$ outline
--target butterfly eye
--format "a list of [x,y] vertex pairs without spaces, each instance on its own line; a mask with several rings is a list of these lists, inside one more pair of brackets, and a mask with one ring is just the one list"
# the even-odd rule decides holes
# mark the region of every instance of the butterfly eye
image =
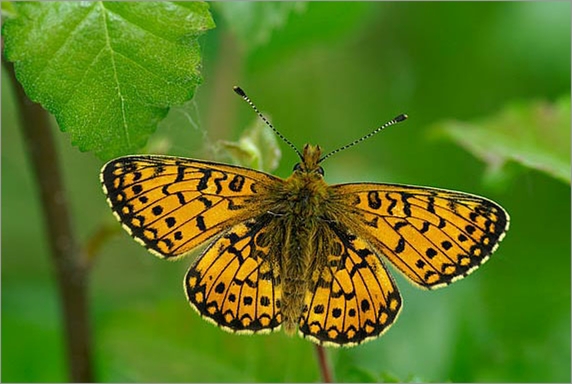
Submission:
[[317,173],[322,176],[324,176],[324,171],[322,167],[318,167],[316,170],[316,174]]
[[293,171],[302,171],[302,168],[300,163],[296,163],[294,167],[293,166]]

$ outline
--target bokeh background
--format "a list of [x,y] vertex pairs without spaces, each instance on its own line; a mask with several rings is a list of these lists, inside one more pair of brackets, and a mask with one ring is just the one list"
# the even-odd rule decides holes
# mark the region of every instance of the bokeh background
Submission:
[[[525,161],[511,161],[491,176],[493,165],[484,162],[441,130],[451,121],[475,123],[495,120],[508,106],[544,102],[551,104],[568,96],[569,123],[570,67],[570,4],[566,2],[442,3],[213,3],[211,8],[217,27],[201,37],[204,82],[191,103],[172,109],[149,143],[149,148],[161,148],[164,153],[194,157],[217,156],[217,140],[236,140],[256,116],[231,88],[240,84],[280,131],[300,148],[307,141],[331,150],[350,142],[400,113],[407,113],[411,119],[329,159],[324,165],[327,182],[377,181],[441,187],[484,195],[502,204],[511,215],[511,230],[492,259],[470,277],[442,290],[429,292],[416,289],[397,275],[405,306],[396,324],[383,337],[355,348],[327,350],[337,381],[503,381],[520,382],[570,381],[570,182],[524,165]],[[155,257],[121,231],[101,248],[93,267],[90,292],[96,372],[98,381],[319,381],[320,377],[312,343],[282,334],[242,336],[226,333],[199,318],[187,305],[181,281],[194,256],[170,264]],[[38,197],[21,134],[9,81],[2,81],[2,381],[66,381],[67,374],[59,300]],[[103,161],[88,153],[80,153],[54,125],[63,172],[71,200],[75,230],[85,243],[102,225],[116,225],[99,186],[98,173]],[[297,159],[294,153],[281,143],[283,155],[275,174],[286,177]],[[553,128],[522,126],[515,129],[515,136],[551,133]],[[570,166],[569,131],[566,127],[567,162]]]

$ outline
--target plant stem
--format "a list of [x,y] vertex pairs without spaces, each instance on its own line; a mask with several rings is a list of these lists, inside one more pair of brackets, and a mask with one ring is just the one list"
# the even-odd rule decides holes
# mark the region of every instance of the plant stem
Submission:
[[60,172],[58,158],[47,112],[40,105],[30,101],[16,78],[13,65],[2,58],[2,62],[8,72],[16,94],[16,99],[23,133],[36,184],[39,191],[48,240],[62,304],[69,369],[69,380],[73,382],[94,382],[92,364],[91,339],[89,322],[88,289],[88,270],[85,258],[76,240],[70,218],[67,198]]
[[231,34],[227,32],[222,32],[220,40],[220,46],[217,58],[213,64],[214,66],[213,75],[210,77],[213,81],[211,94],[209,96],[207,113],[205,125],[210,137],[216,140],[224,139],[229,141],[234,124],[237,119],[236,115],[237,107],[241,101],[233,91],[232,87],[236,85],[241,76],[242,69],[244,58],[242,51]]
[[326,352],[323,346],[315,344],[317,355],[318,361],[323,383],[333,383],[333,378],[332,372],[327,357]]
[[120,233],[121,227],[116,225],[107,225],[107,223],[103,223],[87,241],[84,247],[84,252],[88,268],[90,267],[101,248],[106,242],[110,240],[112,236],[118,235]]

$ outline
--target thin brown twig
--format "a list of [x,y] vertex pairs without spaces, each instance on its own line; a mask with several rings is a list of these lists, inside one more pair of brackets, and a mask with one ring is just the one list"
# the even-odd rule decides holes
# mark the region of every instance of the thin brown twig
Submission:
[[113,236],[117,235],[121,233],[121,227],[115,224],[113,225],[109,225],[106,223],[100,225],[100,226],[87,241],[84,248],[85,252],[86,261],[90,267],[100,250],[103,245]]
[[323,383],[330,383],[334,382],[332,373],[327,356],[326,352],[324,347],[316,344],[315,346],[317,354],[318,361]]
[[60,172],[57,153],[51,131],[48,114],[40,105],[30,101],[16,78],[13,65],[2,56],[2,62],[10,76],[10,80],[16,93],[16,101],[26,146],[39,194],[53,263],[59,288],[62,306],[69,368],[69,380],[73,382],[94,382],[92,363],[91,338],[89,320],[88,289],[88,270],[85,259],[76,239],[70,219],[68,201]]

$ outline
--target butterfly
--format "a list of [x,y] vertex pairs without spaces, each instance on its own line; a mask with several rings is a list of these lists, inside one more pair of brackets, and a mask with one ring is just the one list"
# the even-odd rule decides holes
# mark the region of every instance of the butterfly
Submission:
[[509,225],[509,216],[501,206],[491,200],[465,193],[433,188],[394,184],[360,183],[329,185],[324,181],[324,171],[320,164],[328,157],[373,135],[382,129],[406,119],[406,115],[400,115],[364,137],[324,156],[319,146],[306,144],[301,153],[269,123],[240,88],[234,89],[276,133],[297,152],[301,160],[287,180],[245,167],[179,157],[145,155],[121,157],[104,164],[100,178],[108,202],[117,218],[130,235],[152,253],[162,258],[176,259],[207,243],[207,247],[191,266],[184,279],[185,293],[192,307],[205,319],[226,330],[238,333],[268,332],[283,327],[287,334],[298,333],[316,343],[331,346],[352,346],[379,336],[395,322],[402,307],[402,299],[395,283],[386,266],[387,260],[418,287],[429,289],[443,287],[465,277],[487,261],[505,235]]

